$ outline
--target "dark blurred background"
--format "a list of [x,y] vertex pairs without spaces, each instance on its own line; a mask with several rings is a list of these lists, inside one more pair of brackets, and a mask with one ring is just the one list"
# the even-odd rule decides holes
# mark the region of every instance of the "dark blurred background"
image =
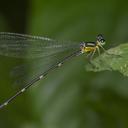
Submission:
[[[51,73],[46,79],[39,82],[35,86],[18,98],[12,103],[0,111],[0,127],[3,128],[128,128],[128,78],[121,75],[120,73],[107,71],[98,73],[90,72],[86,72],[85,65],[87,64],[86,57],[82,56],[74,59],[58,70]],[[95,1],[89,0],[69,0],[71,1],[63,0],[56,0],[52,1],[48,0],[24,0],[20,1],[16,0],[5,0],[0,2],[0,31],[5,31],[23,33],[27,34],[47,36],[48,37],[61,40],[81,41],[86,40],[95,40],[96,35],[100,33],[104,34],[107,43],[105,47],[109,47],[123,43],[127,43],[128,39],[128,7],[127,9],[128,2],[125,0],[99,0]],[[14,66],[25,62],[23,59],[19,59],[1,56],[0,57],[0,104],[15,92],[15,88],[13,85],[13,81],[10,77],[10,72]]]

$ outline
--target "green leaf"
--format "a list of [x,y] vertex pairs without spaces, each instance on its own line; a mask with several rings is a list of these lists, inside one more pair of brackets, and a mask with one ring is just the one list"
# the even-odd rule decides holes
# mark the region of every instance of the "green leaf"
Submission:
[[88,64],[86,67],[86,68],[88,71],[92,71],[96,72],[108,70],[113,71],[118,71],[124,75],[124,76],[128,76],[128,44],[126,43],[124,44],[122,44],[116,47],[110,49],[105,52],[99,56],[95,58],[95,59],[90,62],[93,64]]

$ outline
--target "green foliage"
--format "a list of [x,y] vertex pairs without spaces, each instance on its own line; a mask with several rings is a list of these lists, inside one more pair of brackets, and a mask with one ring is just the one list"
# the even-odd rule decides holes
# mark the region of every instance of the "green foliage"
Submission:
[[[88,63],[86,60],[86,56],[77,57],[61,67],[59,70],[54,71],[46,78],[35,84],[36,86],[32,88],[27,92],[18,98],[12,103],[0,111],[0,127],[3,128],[128,128],[128,122],[128,79],[117,72],[110,72],[105,70],[117,70],[121,72],[125,75],[127,75],[127,44],[123,44],[115,48],[108,50],[108,52],[114,54],[123,56],[121,57],[114,57],[105,53],[93,60],[94,65],[96,65],[97,69],[92,69],[92,67],[88,67],[89,70],[102,71],[104,72],[86,72],[84,66]],[[84,41],[95,41],[96,35],[100,33],[104,35],[107,42],[119,44],[119,42],[128,42],[128,13],[127,8],[128,2],[121,0],[99,0],[95,1],[87,0],[78,0],[80,1],[72,0],[68,1],[64,0],[56,0],[52,1],[46,0],[31,0],[29,3],[29,8],[27,14],[27,20],[26,33],[28,34],[45,36],[59,40]],[[13,82],[9,78],[9,72],[16,64],[16,60],[11,58],[1,57],[0,68],[1,73],[0,80],[0,103],[16,92],[15,88],[11,89]],[[13,12],[10,11],[10,16],[16,16],[12,13],[15,12],[19,15],[21,14],[16,11],[18,6],[15,6],[15,2],[13,2]],[[21,13],[22,13],[24,9],[21,5]],[[39,62],[35,60],[36,64],[37,66]],[[8,26],[7,21],[4,25]],[[17,25],[21,26],[23,25],[19,24]],[[11,6],[8,2],[9,7]]]
[[118,71],[124,75],[124,76],[128,76],[128,58],[127,60],[128,56],[128,44],[122,44],[114,48],[112,48],[108,50],[104,53],[101,55],[97,57],[92,61],[92,65],[89,65],[86,67],[88,71],[95,71],[95,72],[108,70],[111,71]]

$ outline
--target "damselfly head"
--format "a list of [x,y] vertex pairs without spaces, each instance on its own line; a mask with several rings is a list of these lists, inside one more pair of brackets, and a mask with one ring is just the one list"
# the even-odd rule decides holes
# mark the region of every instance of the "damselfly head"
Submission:
[[105,39],[104,39],[102,34],[99,34],[97,37],[97,43],[100,45],[105,45]]

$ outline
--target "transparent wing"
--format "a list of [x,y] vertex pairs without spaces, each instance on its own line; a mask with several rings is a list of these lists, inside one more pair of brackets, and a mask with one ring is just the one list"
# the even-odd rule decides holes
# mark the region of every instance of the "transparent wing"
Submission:
[[29,58],[31,59],[27,59],[22,66],[18,66],[14,68],[15,69],[11,72],[11,76],[13,76],[13,79],[16,80],[16,85],[20,85],[19,84],[24,86],[28,81],[30,81],[38,75],[42,73],[48,69],[51,66],[59,61],[63,60],[63,58],[69,55],[74,52],[74,51],[79,50],[79,43],[75,42],[65,41],[59,41],[44,37],[35,36],[13,33],[1,32],[0,35],[0,53],[1,55],[14,57],[21,58]]
[[[17,87],[22,87],[26,86],[27,83],[31,81],[38,76],[50,68],[50,67],[59,62],[62,62],[64,58],[70,55],[75,52],[73,51],[76,49],[70,49],[72,50],[67,50],[63,52],[59,52],[58,54],[52,54],[51,56],[40,58],[30,59],[26,62],[25,62],[21,65],[19,65],[13,68],[13,70],[11,72],[11,76],[15,82],[14,85]],[[68,60],[71,61],[73,60]]]
[[15,57],[22,58],[33,58],[49,56],[57,53],[62,52],[66,50],[77,48],[79,48],[79,43],[75,42],[65,41],[59,41],[44,37],[35,36],[19,34],[17,33],[13,33],[1,32],[0,35],[0,55]]

